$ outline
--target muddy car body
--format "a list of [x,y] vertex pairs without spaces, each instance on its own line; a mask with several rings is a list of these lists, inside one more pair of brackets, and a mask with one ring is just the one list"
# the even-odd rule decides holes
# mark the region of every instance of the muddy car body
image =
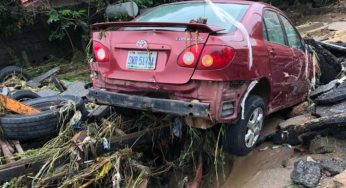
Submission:
[[[123,107],[168,113],[186,117],[194,122],[194,126],[200,128],[209,128],[219,123],[229,124],[224,141],[225,150],[235,154],[242,155],[248,153],[256,143],[263,123],[263,116],[292,106],[304,100],[308,90],[311,67],[306,59],[304,45],[298,33],[284,13],[270,5],[262,3],[244,1],[220,0],[211,5],[202,1],[183,2],[159,6],[130,22],[121,22],[101,23],[93,25],[94,31],[92,35],[94,59],[90,65],[93,75],[93,86],[90,90],[89,97],[100,103]],[[217,15],[214,4],[229,14],[245,28],[245,33],[238,27]],[[252,45],[249,50],[248,41]]]

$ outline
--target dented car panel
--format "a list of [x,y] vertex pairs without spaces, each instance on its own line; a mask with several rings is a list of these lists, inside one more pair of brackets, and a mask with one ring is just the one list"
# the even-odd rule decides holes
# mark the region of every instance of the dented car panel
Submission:
[[[250,84],[255,80],[257,83],[250,93],[262,97],[266,103],[266,115],[291,106],[305,99],[308,89],[311,76],[307,76],[306,70],[312,71],[311,67],[306,68],[311,63],[306,61],[305,52],[299,34],[294,30],[286,29],[291,24],[287,22],[285,27],[280,20],[276,26],[275,20],[264,18],[265,13],[270,10],[271,16],[279,20],[287,19],[281,11],[267,4],[255,2],[218,0],[213,2],[221,6],[228,4],[240,6],[244,5],[237,15],[239,20],[244,26],[249,34],[252,51],[253,65],[249,68],[249,49],[244,34],[237,28],[220,29],[220,25],[209,25],[208,20],[204,24],[192,19],[190,23],[171,22],[162,22],[163,18],[159,17],[160,22],[143,22],[143,17],[138,18],[131,22],[121,22],[103,23],[92,26],[96,29],[107,29],[103,31],[94,31],[92,35],[94,46],[94,60],[90,65],[93,75],[92,98],[100,103],[124,107],[168,113],[189,117],[196,127],[208,128],[218,123],[228,123],[238,119],[241,112],[241,102],[246,99],[245,94]],[[284,37],[282,44],[278,43],[270,32],[272,28],[281,29]],[[171,6],[193,5],[198,7],[203,2],[200,1],[173,3]],[[301,44],[300,48],[291,45],[292,36]],[[143,16],[151,17],[150,12]],[[215,17],[213,22],[217,23]],[[105,51],[100,52],[99,48]],[[142,56],[147,53],[147,57]],[[182,109],[180,113],[178,109]]]

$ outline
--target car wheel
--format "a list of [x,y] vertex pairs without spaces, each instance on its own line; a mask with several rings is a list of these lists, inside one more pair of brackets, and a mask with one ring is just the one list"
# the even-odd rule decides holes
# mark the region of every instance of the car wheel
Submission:
[[22,81],[26,81],[30,80],[30,76],[28,74],[24,69],[17,66],[9,66],[2,68],[0,71],[0,82],[4,84],[6,86],[14,86],[18,84]]
[[23,102],[30,106],[32,106],[41,110],[41,112],[36,114],[28,115],[12,114],[8,114],[0,117],[0,125],[2,136],[3,138],[13,140],[27,140],[44,138],[53,136],[59,133],[60,127],[61,117],[64,117],[65,119],[69,119],[75,114],[71,111],[67,111],[62,114],[59,111],[61,107],[69,101],[73,101],[75,104],[76,110],[80,110],[83,113],[85,110],[84,102],[81,98],[73,96],[64,96],[41,97]]
[[10,94],[10,97],[16,100],[21,102],[37,98],[41,97],[36,93],[29,90],[18,90]]
[[254,148],[258,141],[260,136],[260,131],[262,130],[265,114],[265,107],[263,99],[261,97],[254,95],[250,95],[247,99],[245,103],[245,119],[240,119],[236,122],[231,124],[232,125],[227,125],[223,141],[223,148],[226,153],[242,156],[246,155]]

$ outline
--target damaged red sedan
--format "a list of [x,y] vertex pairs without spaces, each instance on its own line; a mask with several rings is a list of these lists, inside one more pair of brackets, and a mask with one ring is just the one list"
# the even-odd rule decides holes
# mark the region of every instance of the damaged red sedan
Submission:
[[93,86],[90,90],[89,97],[99,103],[115,106],[170,114],[186,118],[194,127],[206,129],[218,124],[227,124],[223,146],[224,150],[232,154],[245,155],[252,150],[259,138],[265,116],[272,113],[292,106],[304,100],[309,89],[312,68],[305,53],[305,49],[302,39],[292,23],[282,11],[270,5],[257,2],[226,0],[218,0],[212,2],[192,1],[161,5],[138,17],[130,22],[113,22],[99,23],[92,26],[94,31],[92,35],[94,58],[90,65],[93,77]]

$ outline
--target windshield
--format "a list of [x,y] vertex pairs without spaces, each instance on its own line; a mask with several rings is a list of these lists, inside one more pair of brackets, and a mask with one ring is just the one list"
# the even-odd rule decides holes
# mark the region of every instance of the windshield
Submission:
[[[236,28],[225,20],[220,20],[215,14],[210,6],[206,3],[179,3],[177,4],[172,4],[162,5],[139,17],[134,21],[139,22],[178,22],[189,23],[195,20],[206,20],[207,25],[217,26],[226,29],[222,32],[233,32]],[[241,21],[248,7],[248,5],[224,3],[216,3],[215,5],[223,9],[237,21]],[[151,27],[151,29],[160,29],[171,30],[184,31],[184,28],[165,27]],[[147,27],[138,27],[134,28],[126,28],[126,30],[135,30],[150,29]]]

